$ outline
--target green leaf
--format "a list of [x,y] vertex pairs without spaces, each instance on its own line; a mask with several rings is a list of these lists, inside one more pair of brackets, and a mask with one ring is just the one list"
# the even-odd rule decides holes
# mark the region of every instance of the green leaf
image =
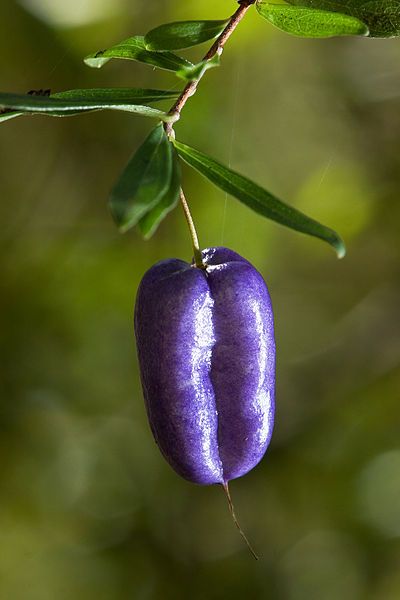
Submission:
[[[156,90],[107,88],[103,89],[71,90],[54,94],[50,97],[37,95],[21,95],[6,93],[0,93],[0,110],[9,110],[37,114],[47,114],[51,116],[73,116],[81,113],[107,109],[131,112],[169,122],[170,118],[166,113],[142,104],[142,102],[155,102],[161,100],[175,98],[180,94],[176,92],[167,92]],[[0,117],[9,116],[7,112]]]
[[179,142],[175,141],[174,144],[183,160],[224,191],[238,199],[256,212],[287,227],[324,240],[334,247],[339,258],[344,257],[346,250],[342,240],[337,233],[305,215],[296,209],[284,203],[252,181],[223,165],[201,152]]
[[169,212],[175,208],[179,200],[181,185],[181,171],[179,158],[175,149],[169,141],[169,146],[172,157],[172,172],[170,184],[167,190],[155,207],[150,210],[145,216],[141,218],[138,225],[141,232],[145,239],[149,239],[155,232],[159,225]]
[[256,5],[259,14],[280,30],[293,35],[303,37],[316,38],[351,35],[368,35],[369,31],[366,25],[355,17],[335,12],[331,12],[303,7],[291,6],[279,4],[270,4],[266,2],[261,2]]
[[138,223],[140,219],[163,199],[170,185],[172,174],[172,156],[170,148],[171,144],[166,135],[161,123],[150,134],[142,145],[130,160],[111,193],[109,204],[112,215],[116,223],[123,233]]
[[313,9],[319,9],[346,14],[357,18],[361,21],[365,23],[369,30],[370,37],[395,37],[400,35],[400,0],[297,0],[287,0],[291,5],[306,6]]
[[220,66],[220,57],[217,53],[212,59],[202,61],[191,67],[188,67],[177,71],[176,75],[187,81],[200,80],[203,76],[207,70]]
[[88,55],[84,60],[85,64],[93,68],[100,68],[112,59],[127,59],[145,63],[157,68],[172,71],[176,71],[186,67],[190,67],[192,63],[181,57],[169,52],[165,52],[161,53],[148,51],[146,48],[143,36],[135,36],[125,40],[110,48]]
[[145,37],[145,45],[148,50],[163,51],[181,49],[192,47],[219,36],[228,24],[229,20],[217,21],[212,21],[189,21],[175,22],[162,25],[150,31]]
[[173,90],[162,90],[135,88],[96,88],[92,89],[77,89],[51,94],[50,98],[58,98],[80,102],[83,98],[88,101],[109,103],[111,102],[135,104],[152,103],[164,100],[172,100],[179,97],[181,91]]

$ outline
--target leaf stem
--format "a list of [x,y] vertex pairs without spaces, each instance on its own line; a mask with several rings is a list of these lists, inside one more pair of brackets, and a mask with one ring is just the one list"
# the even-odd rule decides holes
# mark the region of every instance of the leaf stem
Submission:
[[192,240],[193,251],[194,255],[195,265],[197,268],[206,269],[202,259],[202,253],[200,247],[197,233],[192,215],[188,204],[186,198],[182,189],[181,188],[180,195],[180,199],[182,207],[189,229]]
[[[232,16],[224,30],[211,47],[203,59],[204,62],[210,60],[216,55],[221,55],[227,42],[251,6],[257,0],[238,0],[239,7]],[[180,119],[181,113],[188,100],[196,93],[199,83],[205,72],[205,69],[199,78],[188,83],[182,93],[169,111],[170,121],[164,123],[164,128],[167,135],[170,139],[175,139],[174,124]],[[197,233],[190,209],[182,189],[180,199],[189,229],[192,240],[195,263],[196,267],[204,269],[205,267],[203,261]]]

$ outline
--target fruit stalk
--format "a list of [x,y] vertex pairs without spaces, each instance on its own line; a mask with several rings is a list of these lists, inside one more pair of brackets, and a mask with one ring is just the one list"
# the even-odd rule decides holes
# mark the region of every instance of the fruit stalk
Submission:
[[193,251],[195,264],[196,268],[206,269],[202,259],[202,254],[200,246],[197,232],[191,212],[185,196],[183,191],[181,188],[180,193],[180,199],[182,207],[189,229],[192,240]]

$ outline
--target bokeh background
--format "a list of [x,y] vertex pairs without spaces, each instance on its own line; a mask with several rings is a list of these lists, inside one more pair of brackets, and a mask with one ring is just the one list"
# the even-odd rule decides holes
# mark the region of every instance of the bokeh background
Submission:
[[[221,68],[210,71],[176,127],[179,138],[226,162],[309,214],[338,230],[347,242],[348,256],[340,262],[327,245],[264,220],[185,168],[184,181],[203,246],[225,244],[251,260],[267,280],[275,307],[278,354],[276,427],[270,449],[259,467],[230,486],[242,524],[262,558],[254,562],[232,524],[221,488],[193,486],[176,476],[159,454],[148,428],[139,382],[132,319],[136,289],[143,274],[156,260],[172,256],[190,259],[192,248],[180,208],[168,217],[153,240],[145,244],[135,232],[120,236],[109,215],[106,202],[110,187],[153,123],[128,114],[104,112],[71,119],[19,118],[0,127],[0,312],[1,316],[0,555],[0,597],[6,600],[104,600],[147,599],[398,600],[400,596],[400,236],[400,40],[339,39],[320,41],[295,39],[273,29],[252,11],[227,47]],[[171,19],[224,18],[235,10],[234,0],[151,0],[2,0],[0,27],[1,90],[24,93],[31,89],[121,86],[172,88],[181,85],[173,76],[129,61],[114,61],[99,72],[85,67],[81,57]],[[200,57],[202,48],[187,54]]]

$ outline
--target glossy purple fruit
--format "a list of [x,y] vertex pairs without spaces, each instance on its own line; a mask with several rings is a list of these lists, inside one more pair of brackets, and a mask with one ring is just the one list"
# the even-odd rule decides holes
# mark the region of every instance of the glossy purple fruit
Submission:
[[159,262],[146,273],[139,287],[135,311],[135,329],[142,384],[150,424],[157,443],[166,459],[180,476],[200,485],[223,483],[246,474],[262,459],[270,440],[274,422],[275,352],[273,314],[269,293],[263,278],[249,262],[234,252],[225,248],[211,248],[202,252],[206,270],[199,269],[181,260],[171,259]]

